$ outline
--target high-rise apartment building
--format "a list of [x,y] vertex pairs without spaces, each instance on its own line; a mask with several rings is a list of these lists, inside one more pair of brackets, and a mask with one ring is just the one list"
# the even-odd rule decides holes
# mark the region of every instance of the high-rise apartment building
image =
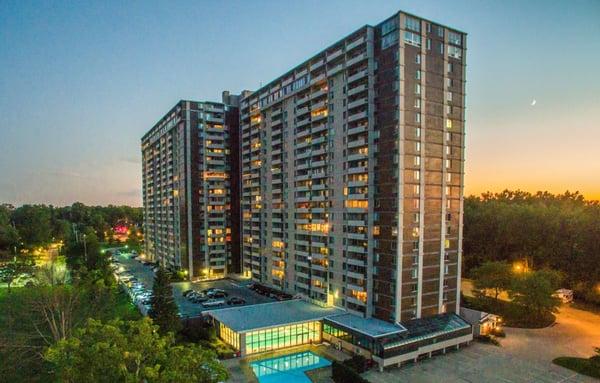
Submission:
[[223,92],[223,103],[180,100],[142,139],[143,194],[144,214],[145,253],[152,259],[173,270],[182,271],[191,279],[205,279],[223,277],[228,273],[240,271],[239,252],[239,129],[238,96]]
[[458,310],[462,235],[466,35],[460,31],[402,12],[375,26],[364,26],[254,92],[243,96],[240,102],[242,198],[242,239],[243,271],[255,280],[291,293],[304,295],[316,303],[333,305],[363,317],[373,317],[396,323]]

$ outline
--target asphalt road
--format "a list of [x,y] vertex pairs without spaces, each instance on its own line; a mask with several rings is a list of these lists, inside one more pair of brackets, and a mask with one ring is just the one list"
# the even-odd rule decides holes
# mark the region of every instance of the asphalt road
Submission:
[[[203,311],[229,307],[228,305],[217,307],[205,308],[199,303],[193,303],[183,297],[182,293],[190,288],[199,291],[212,287],[214,287],[224,290],[229,294],[228,298],[236,296],[245,300],[247,305],[262,303],[272,302],[273,299],[260,295],[247,287],[248,282],[243,282],[227,279],[202,282],[177,282],[172,284],[173,288],[173,294],[180,311],[182,317],[187,318],[200,316]],[[131,253],[122,253],[116,257],[121,264],[129,273],[133,275],[149,289],[152,289],[154,277],[154,273],[151,266],[142,264],[141,262],[130,258]]]

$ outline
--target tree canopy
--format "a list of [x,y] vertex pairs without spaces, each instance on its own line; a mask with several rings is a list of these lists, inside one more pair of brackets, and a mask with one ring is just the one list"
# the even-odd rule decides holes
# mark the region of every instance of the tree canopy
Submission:
[[509,263],[526,260],[531,268],[538,269],[548,268],[561,271],[564,275],[565,287],[570,287],[583,292],[593,292],[596,284],[600,279],[600,215],[600,203],[596,201],[586,201],[580,193],[568,193],[556,195],[541,191],[535,194],[519,191],[506,191],[499,193],[487,193],[477,197],[472,196],[465,199],[464,210],[464,226],[463,259],[466,275],[472,275],[473,270],[487,261],[504,261]]
[[218,361],[214,353],[194,344],[176,345],[173,334],[160,335],[157,326],[153,325],[151,320],[147,318],[142,320],[126,322],[116,320],[105,323],[90,319],[85,326],[77,330],[73,337],[61,341],[49,348],[45,356],[55,367],[61,382],[130,382],[135,383],[144,381],[149,383],[170,382],[204,382],[209,383],[223,381],[227,378],[227,371]]

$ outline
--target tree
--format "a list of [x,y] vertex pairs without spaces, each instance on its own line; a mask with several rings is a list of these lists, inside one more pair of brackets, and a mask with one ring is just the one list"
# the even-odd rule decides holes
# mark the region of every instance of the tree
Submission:
[[484,295],[486,295],[486,290],[492,290],[494,294],[494,300],[497,302],[500,293],[509,289],[512,282],[512,273],[511,266],[505,262],[493,261],[495,262],[486,262],[473,271],[474,287]]
[[153,294],[151,300],[151,307],[149,313],[149,315],[159,327],[161,333],[165,334],[169,332],[177,333],[181,328],[181,322],[178,315],[178,308],[173,296],[173,292],[170,280],[170,274],[162,267],[156,272],[153,288]]
[[174,382],[204,382],[209,383],[227,380],[228,373],[218,361],[214,353],[194,344],[176,345],[173,334],[160,335],[157,326],[153,325],[151,319],[145,318],[138,321],[124,322],[117,320],[106,323],[91,319],[69,339],[65,339],[50,347],[45,354],[46,359],[52,363],[61,382],[128,382],[146,382],[151,383]]
[[43,245],[49,243],[52,237],[51,212],[52,208],[45,205],[23,205],[13,211],[12,218],[19,233],[26,245]]
[[530,323],[541,320],[549,314],[556,312],[561,300],[553,296],[555,290],[555,276],[551,276],[549,272],[531,271],[526,273],[515,281],[512,290],[508,293],[514,303],[520,306]]
[[24,274],[32,272],[35,264],[33,259],[29,255],[22,254],[13,257],[13,260],[6,262],[2,268],[0,275],[0,281],[7,284],[9,294],[11,291],[11,285]]

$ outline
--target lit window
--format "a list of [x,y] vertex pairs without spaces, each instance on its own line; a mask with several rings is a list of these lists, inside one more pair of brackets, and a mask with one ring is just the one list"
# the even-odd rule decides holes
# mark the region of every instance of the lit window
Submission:
[[452,127],[452,120],[450,119],[446,119],[446,128],[451,129]]
[[420,180],[420,172],[419,170],[415,170],[414,173],[414,179],[416,180]]

